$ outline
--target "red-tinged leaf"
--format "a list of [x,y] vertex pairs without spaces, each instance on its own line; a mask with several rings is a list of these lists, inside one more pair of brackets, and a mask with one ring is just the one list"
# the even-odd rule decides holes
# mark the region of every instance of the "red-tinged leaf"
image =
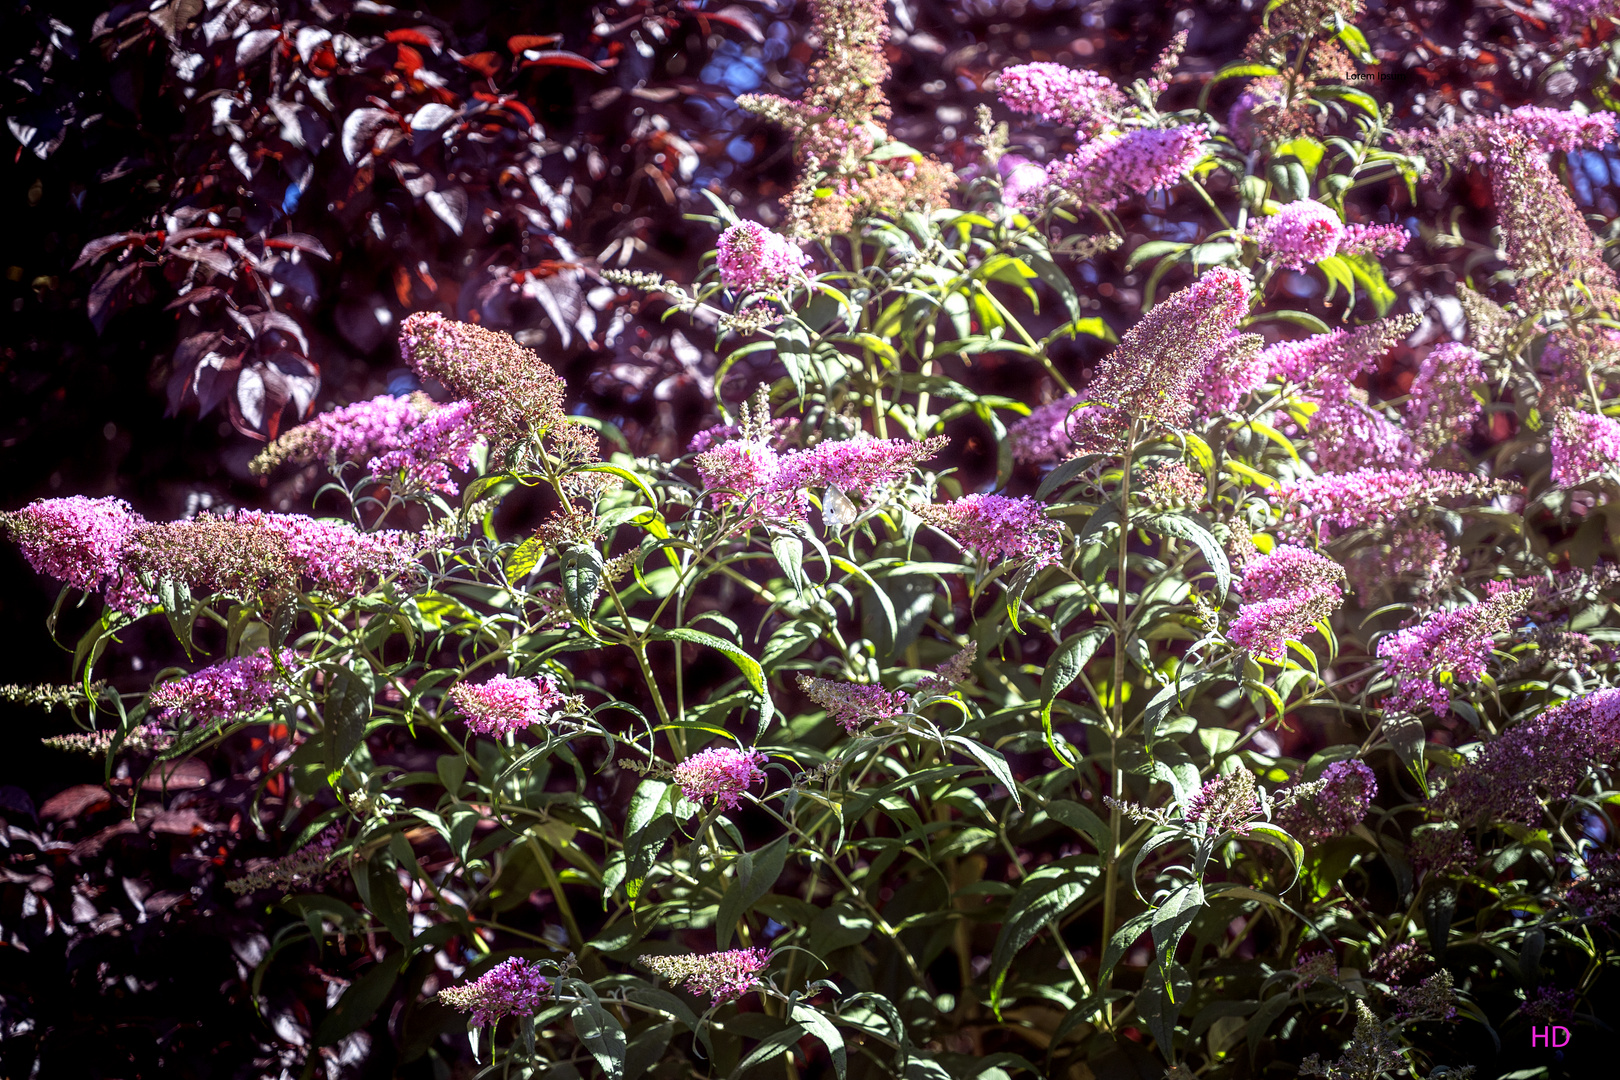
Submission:
[[208,765],[194,758],[156,764],[141,780],[142,790],[153,791],[169,791],[193,789],[206,786],[211,778]]
[[398,56],[395,64],[396,68],[409,74],[413,74],[424,66],[425,61],[421,53],[411,46],[402,44],[398,46]]
[[[700,19],[731,26],[742,31],[752,40],[757,43],[765,41],[763,32],[754,16],[742,6],[733,4],[714,12],[695,12]],[[691,10],[695,9],[697,5],[688,3],[684,6]]]
[[106,267],[87,298],[86,312],[98,335],[104,331],[107,321],[122,307],[134,275],[151,264],[139,261],[132,261],[121,265],[111,264]]
[[468,198],[465,190],[459,187],[452,187],[439,191],[431,191],[426,194],[425,200],[431,210],[450,227],[458,237],[462,234],[468,211]]
[[92,240],[85,245],[71,269],[75,271],[113,251],[145,241],[146,233],[132,231],[122,233],[112,234]]
[[562,41],[561,35],[519,35],[508,38],[508,48],[515,56],[532,49],[537,50],[545,49]]
[[426,27],[404,28],[389,31],[386,35],[386,41],[393,43],[406,44],[427,48],[435,52],[442,46],[442,40],[437,33]]
[[195,262],[222,276],[230,278],[235,278],[236,263],[229,254],[219,248],[193,244],[188,244],[174,251],[174,256]]
[[564,50],[548,50],[525,53],[520,67],[541,66],[552,66],[591,71],[597,73],[606,73],[607,68],[576,53]]
[[192,389],[198,403],[199,415],[205,415],[211,412],[230,396],[235,387],[243,360],[242,354],[226,355],[211,350],[199,360],[194,369],[192,383]]
[[73,819],[85,813],[110,806],[111,796],[102,786],[82,784],[70,787],[52,796],[41,805],[39,812],[41,817],[48,820],[64,821]]
[[226,294],[223,289],[213,286],[202,286],[191,289],[175,298],[164,307],[164,311],[170,311],[193,305],[206,303],[218,299],[223,298]]
[[212,227],[193,227],[179,229],[169,236],[166,243],[166,247],[173,248],[184,242],[200,240],[222,240],[235,235],[231,230]]
[[501,103],[501,107],[517,114],[524,120],[527,125],[533,127],[536,123],[536,119],[530,109],[521,102],[515,99],[509,99]]
[[487,78],[494,77],[501,69],[503,61],[498,53],[491,51],[487,51],[456,58],[458,63]]
[[261,311],[253,314],[249,319],[256,340],[262,340],[269,331],[278,331],[296,340],[303,355],[308,355],[309,345],[305,332],[298,322],[285,313],[276,311]]
[[332,256],[319,240],[306,234],[290,233],[281,236],[266,238],[265,243],[266,247],[297,251],[330,261]]

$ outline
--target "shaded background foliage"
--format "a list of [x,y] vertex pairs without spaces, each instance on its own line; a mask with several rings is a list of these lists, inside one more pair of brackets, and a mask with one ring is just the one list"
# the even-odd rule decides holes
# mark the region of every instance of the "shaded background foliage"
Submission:
[[[737,402],[772,371],[757,353],[715,386],[716,358],[598,271],[626,264],[690,281],[713,236],[683,220],[705,188],[724,191],[743,214],[771,223],[792,171],[782,135],[735,107],[734,95],[763,88],[794,96],[812,52],[803,9],[786,0],[504,5],[467,0],[410,11],[381,4],[177,0],[166,4],[7,5],[0,24],[8,79],[0,105],[14,141],[0,180],[7,213],[0,458],[4,507],[59,493],[121,494],[154,519],[213,504],[303,509],[314,491],[313,470],[266,485],[246,469],[262,440],[310,410],[404,387],[393,335],[404,314],[427,308],[514,332],[568,378],[573,405],[612,422],[635,453],[670,457],[714,417],[713,395]],[[5,704],[9,745],[0,806],[10,824],[0,912],[8,946],[0,956],[0,1061],[10,1074],[117,1076],[253,1076],[300,1068],[312,1032],[338,993],[342,956],[273,964],[259,1014],[248,983],[278,924],[222,888],[248,857],[279,853],[253,836],[251,801],[270,749],[246,736],[156,782],[103,776],[100,763],[40,748],[34,736],[63,728]],[[1192,104],[1205,80],[1254,31],[1262,4],[1208,1],[1175,8],[1121,3],[901,0],[890,54],[895,137],[960,165],[988,75],[1011,61],[1044,60],[1094,67],[1124,83],[1147,69],[1175,27],[1191,31],[1173,102]],[[1536,63],[1545,28],[1502,5],[1421,2],[1371,5],[1363,25],[1380,62],[1371,92],[1394,105],[1399,127],[1451,112],[1606,101],[1608,74],[1596,52],[1564,67]],[[1476,173],[1419,189],[1417,207],[1394,180],[1373,219],[1431,222],[1454,208],[1454,239],[1417,244],[1386,262],[1399,304],[1429,315],[1428,340],[1443,339],[1460,313],[1430,301],[1464,274],[1489,269],[1489,188]],[[1089,309],[1121,330],[1141,311],[1143,283],[1125,262],[1144,241],[1193,239],[1212,230],[1202,205],[1185,193],[1124,207],[1125,245],[1093,260]],[[0,617],[11,628],[0,683],[61,678],[69,659],[37,633],[55,594],[6,546]],[[366,1036],[324,1052],[328,1075],[428,1074],[419,1054],[435,1020],[383,1011]],[[980,390],[1035,402],[1055,395],[1038,364],[989,353],[951,371]],[[994,477],[993,442],[971,417],[956,423],[950,459],[969,489]],[[1571,157],[1576,197],[1589,212],[1616,215],[1609,157]],[[109,668],[141,685],[173,646],[137,627]],[[1410,380],[1411,358],[1397,348],[1374,377],[1392,394]],[[1087,340],[1054,357],[1066,371],[1083,371],[1102,350]],[[1325,314],[1315,280],[1296,274],[1284,286]],[[1060,152],[1041,135],[1019,135],[1013,150],[1040,158]],[[68,611],[56,636],[71,643],[89,615]],[[607,779],[599,797],[622,798],[635,777]],[[1291,754],[1312,750],[1301,724]]]

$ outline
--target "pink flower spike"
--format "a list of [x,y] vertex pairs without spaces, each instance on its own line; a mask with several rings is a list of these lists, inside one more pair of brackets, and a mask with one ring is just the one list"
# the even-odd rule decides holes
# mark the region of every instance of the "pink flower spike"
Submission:
[[1497,593],[1485,601],[1431,615],[1419,623],[1383,638],[1376,651],[1384,661],[1385,672],[1394,680],[1394,688],[1381,704],[1387,713],[1410,713],[1426,707],[1441,715],[1449,710],[1451,684],[1476,682],[1483,677],[1494,647],[1495,636],[1508,630],[1534,597],[1531,589]]
[[497,676],[481,684],[460,683],[448,695],[462,715],[469,730],[495,738],[546,722],[549,712],[564,700],[555,679],[548,674],[531,678],[516,678]]
[[1074,154],[1053,164],[1048,170],[1051,183],[1081,205],[1109,211],[1131,197],[1175,184],[1199,159],[1208,130],[1196,124],[1167,129],[1143,127],[1124,134],[1104,134],[1082,145]]
[[829,716],[850,734],[855,734],[866,720],[891,720],[905,713],[910,706],[910,695],[901,690],[888,690],[876,684],[858,684],[842,681],[801,676],[798,683],[810,700],[824,708]]
[[114,498],[91,499],[80,496],[35,501],[18,511],[0,516],[0,523],[34,570],[85,592],[100,592],[111,606],[131,616],[157,599],[144,591],[123,558],[127,544],[148,523],[122,500]]
[[474,448],[484,440],[474,421],[475,405],[469,401],[458,401],[436,408],[395,444],[396,448],[371,459],[368,467],[376,474],[397,474],[410,485],[448,495],[456,495],[460,489],[450,478],[450,469],[465,470],[470,467]]
[[1302,199],[1286,204],[1273,216],[1259,220],[1251,225],[1249,234],[1259,247],[1261,255],[1280,266],[1297,270],[1337,254],[1363,254],[1374,255],[1403,249],[1408,239],[1405,229],[1398,225],[1345,225],[1332,209],[1314,200]]
[[1552,480],[1560,488],[1570,488],[1605,474],[1613,475],[1620,466],[1620,421],[1605,415],[1565,409],[1557,415],[1551,439],[1552,463]]
[[654,972],[694,993],[708,995],[715,1006],[739,998],[754,986],[771,961],[771,953],[767,949],[755,947],[703,954],[673,955],[643,955],[639,961]]
[[752,221],[742,221],[726,229],[719,237],[717,259],[722,281],[727,288],[742,292],[749,292],[779,287],[803,275],[809,257],[791,241]]
[[766,779],[762,767],[769,760],[764,753],[752,750],[745,751],[730,747],[711,747],[695,754],[676,765],[674,771],[674,780],[681,788],[686,798],[695,802],[710,798],[715,798],[724,809],[734,809],[740,804],[742,794],[753,784]]
[[1061,532],[1057,524],[1047,517],[1044,505],[1027,496],[1015,498],[1001,495],[972,494],[945,504],[912,507],[919,517],[992,563],[1005,559],[1031,560],[1038,566],[1048,566],[1060,561],[1062,547]]
[[463,1012],[471,1012],[472,1027],[481,1028],[493,1024],[505,1015],[532,1016],[537,1011],[540,1001],[551,992],[550,981],[540,973],[538,964],[515,956],[493,968],[473,982],[440,990],[438,996],[440,1002]]
[[1126,103],[1125,96],[1111,80],[1092,71],[1069,68],[1055,63],[1039,62],[1008,67],[997,74],[994,88],[1004,105],[1016,112],[1035,115],[1043,120],[1074,129],[1082,140],[1094,137],[1110,124]]
[[[267,649],[262,648],[250,655],[234,658],[160,685],[149,694],[148,703],[159,717],[165,719],[188,714],[200,722],[225,721],[258,712],[274,698],[278,683],[276,664]],[[281,668],[290,673],[297,658],[291,650],[283,650],[280,655]]]

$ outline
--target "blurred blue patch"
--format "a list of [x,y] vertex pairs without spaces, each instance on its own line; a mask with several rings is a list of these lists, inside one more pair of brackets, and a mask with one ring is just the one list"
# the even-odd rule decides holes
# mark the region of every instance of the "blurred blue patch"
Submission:
[[298,205],[302,195],[303,189],[296,181],[288,185],[284,196],[281,207],[283,213],[288,214],[292,213]]
[[416,375],[408,369],[393,369],[388,373],[387,392],[391,395],[397,397],[404,396],[420,389],[421,385]]
[[733,139],[727,144],[726,152],[729,157],[740,163],[745,163],[751,160],[755,155],[756,151],[751,141],[739,137]]
[[736,42],[726,41],[721,44],[710,61],[701,71],[700,80],[707,84],[723,86],[733,95],[750,92],[758,88],[764,80],[764,62],[760,58],[747,55]]

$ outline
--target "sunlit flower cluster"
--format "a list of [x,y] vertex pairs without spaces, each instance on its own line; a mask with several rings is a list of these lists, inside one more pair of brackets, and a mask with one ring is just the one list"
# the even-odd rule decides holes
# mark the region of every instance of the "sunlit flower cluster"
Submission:
[[703,954],[671,955],[643,955],[639,961],[655,973],[695,994],[707,995],[714,1006],[735,1000],[753,988],[771,961],[771,954],[767,949],[755,947]]

